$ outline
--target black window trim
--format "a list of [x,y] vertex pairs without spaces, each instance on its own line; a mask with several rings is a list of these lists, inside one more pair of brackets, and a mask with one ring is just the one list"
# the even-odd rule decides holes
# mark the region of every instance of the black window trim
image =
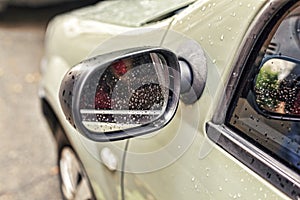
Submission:
[[240,74],[244,71],[245,67],[255,62],[261,48],[268,34],[283,16],[295,5],[300,6],[300,2],[296,0],[270,0],[262,9],[250,26],[248,31],[236,56],[236,61],[224,92],[223,98],[220,102],[214,115],[211,122],[207,123],[206,131],[209,138],[230,154],[236,158],[263,178],[292,199],[300,199],[300,175],[290,169],[272,157],[268,154],[237,134],[229,128],[224,125],[225,123],[227,112],[229,110],[231,102],[235,100],[234,97],[241,76],[236,76],[236,74]]
[[207,124],[206,130],[211,140],[219,145],[223,149],[228,152],[234,157],[267,181],[280,190],[288,196],[293,199],[299,200],[300,196],[300,176],[296,173],[275,159],[270,156],[262,150],[257,147],[248,141],[242,138],[233,131],[224,125],[217,125],[209,121]]

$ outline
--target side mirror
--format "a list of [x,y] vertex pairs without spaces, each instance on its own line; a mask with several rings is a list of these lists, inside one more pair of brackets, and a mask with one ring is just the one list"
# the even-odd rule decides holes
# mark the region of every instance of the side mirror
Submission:
[[68,71],[63,79],[60,90],[59,96],[61,105],[64,113],[70,123],[82,134],[88,138],[95,141],[111,141],[123,139],[148,133],[156,130],[166,125],[172,118],[176,111],[178,105],[180,92],[180,71],[177,56],[168,50],[161,48],[136,48],[94,57],[84,61],[75,66]]
[[277,119],[300,120],[300,61],[288,57],[279,56],[267,58],[263,61],[258,74],[255,80],[254,90],[255,96],[255,102],[259,112],[265,115],[270,118]]

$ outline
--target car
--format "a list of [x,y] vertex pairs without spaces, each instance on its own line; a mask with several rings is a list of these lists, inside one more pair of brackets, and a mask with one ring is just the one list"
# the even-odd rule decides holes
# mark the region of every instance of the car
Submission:
[[300,199],[300,139],[299,135],[300,113],[300,2],[295,0],[151,0],[125,0],[106,1],[57,16],[48,25],[45,40],[45,53],[41,66],[40,96],[42,109],[57,144],[57,150],[60,182],[63,199],[173,199]]

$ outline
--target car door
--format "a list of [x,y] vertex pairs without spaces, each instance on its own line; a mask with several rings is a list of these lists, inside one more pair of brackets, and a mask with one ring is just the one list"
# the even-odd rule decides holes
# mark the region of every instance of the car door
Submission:
[[[269,3],[256,3],[244,1],[246,3],[226,5],[221,3],[215,5],[215,11],[219,9],[219,16],[210,22],[223,21],[222,14],[232,13],[236,16],[240,15],[239,26],[227,27],[236,32],[228,43],[223,44],[234,50],[235,60],[219,59],[233,66],[221,73],[219,67],[218,58],[227,56],[210,53],[214,51],[221,52],[210,36],[204,43],[200,30],[197,36],[191,27],[185,29],[184,17],[170,29],[179,30],[184,34],[188,34],[205,47],[208,69],[208,77],[205,90],[201,98],[195,104],[187,105],[181,101],[176,115],[168,126],[157,132],[141,137],[128,140],[125,150],[123,179],[124,187],[123,197],[127,199],[269,199],[299,199],[300,192],[299,161],[299,147],[298,137],[299,115],[290,113],[274,112],[258,103],[257,98],[261,101],[266,96],[271,95],[272,89],[258,91],[258,79],[263,64],[268,59],[284,56],[296,63],[300,58],[300,28],[299,1],[273,1]],[[213,5],[208,2],[199,5],[198,15]],[[249,7],[249,15],[242,23],[243,16],[242,12],[246,12]],[[194,15],[186,16],[189,20],[188,24],[193,22]],[[221,34],[219,38],[219,44],[225,39],[226,35]],[[239,38],[243,39],[239,47],[235,47]],[[268,105],[276,95],[264,102]],[[219,91],[222,84],[225,86],[223,91]],[[297,79],[293,79],[295,84],[298,84]],[[218,34],[218,26],[214,29]],[[294,86],[292,90],[300,90]],[[240,34],[247,30],[244,36]],[[209,31],[203,27],[202,31]],[[258,12],[250,12],[250,9]],[[206,21],[206,25],[211,23]],[[218,106],[213,105],[218,102]],[[200,20],[199,24],[204,23]],[[289,99],[288,94],[285,98]]]
[[[251,56],[241,76],[241,80],[248,80],[240,83],[234,94],[228,110],[223,131],[226,129],[230,132],[227,139],[215,141],[234,155],[250,168],[275,187],[293,199],[299,198],[299,137],[299,98],[298,94],[299,90],[299,68],[300,50],[299,35],[300,31],[299,27],[300,11],[299,3],[289,2],[267,26]],[[224,145],[232,135],[240,144],[229,150],[228,144]],[[212,127],[217,129],[222,132],[212,123]]]
[[[227,102],[229,104],[224,123],[220,123],[220,118],[216,117],[209,123],[208,134],[210,138],[259,176],[270,185],[289,197],[293,199],[299,199],[299,128],[299,101],[298,97],[299,87],[299,64],[300,54],[299,31],[300,8],[299,3],[291,1],[282,5],[281,8],[260,34],[257,41],[252,48],[244,68],[240,67],[235,68],[235,73],[241,73],[236,90],[231,90],[232,97]],[[216,139],[215,134],[221,134],[219,138]],[[233,77],[230,81],[236,81]]]

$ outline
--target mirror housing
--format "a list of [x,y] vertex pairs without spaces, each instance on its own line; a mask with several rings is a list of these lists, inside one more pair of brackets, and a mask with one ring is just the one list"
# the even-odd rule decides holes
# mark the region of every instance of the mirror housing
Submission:
[[261,114],[273,119],[289,120],[300,121],[300,61],[292,58],[281,56],[272,56],[264,59],[260,67],[259,73],[257,75],[254,82],[254,92],[255,102],[254,108]]
[[180,70],[178,61],[176,55],[170,51],[162,48],[151,47],[130,49],[97,56],[83,61],[69,70],[63,78],[59,93],[60,104],[67,119],[73,127],[86,137],[94,141],[98,141],[102,142],[119,140],[145,134],[159,129],[165,126],[172,118],[176,112],[179,100],[180,90]]

